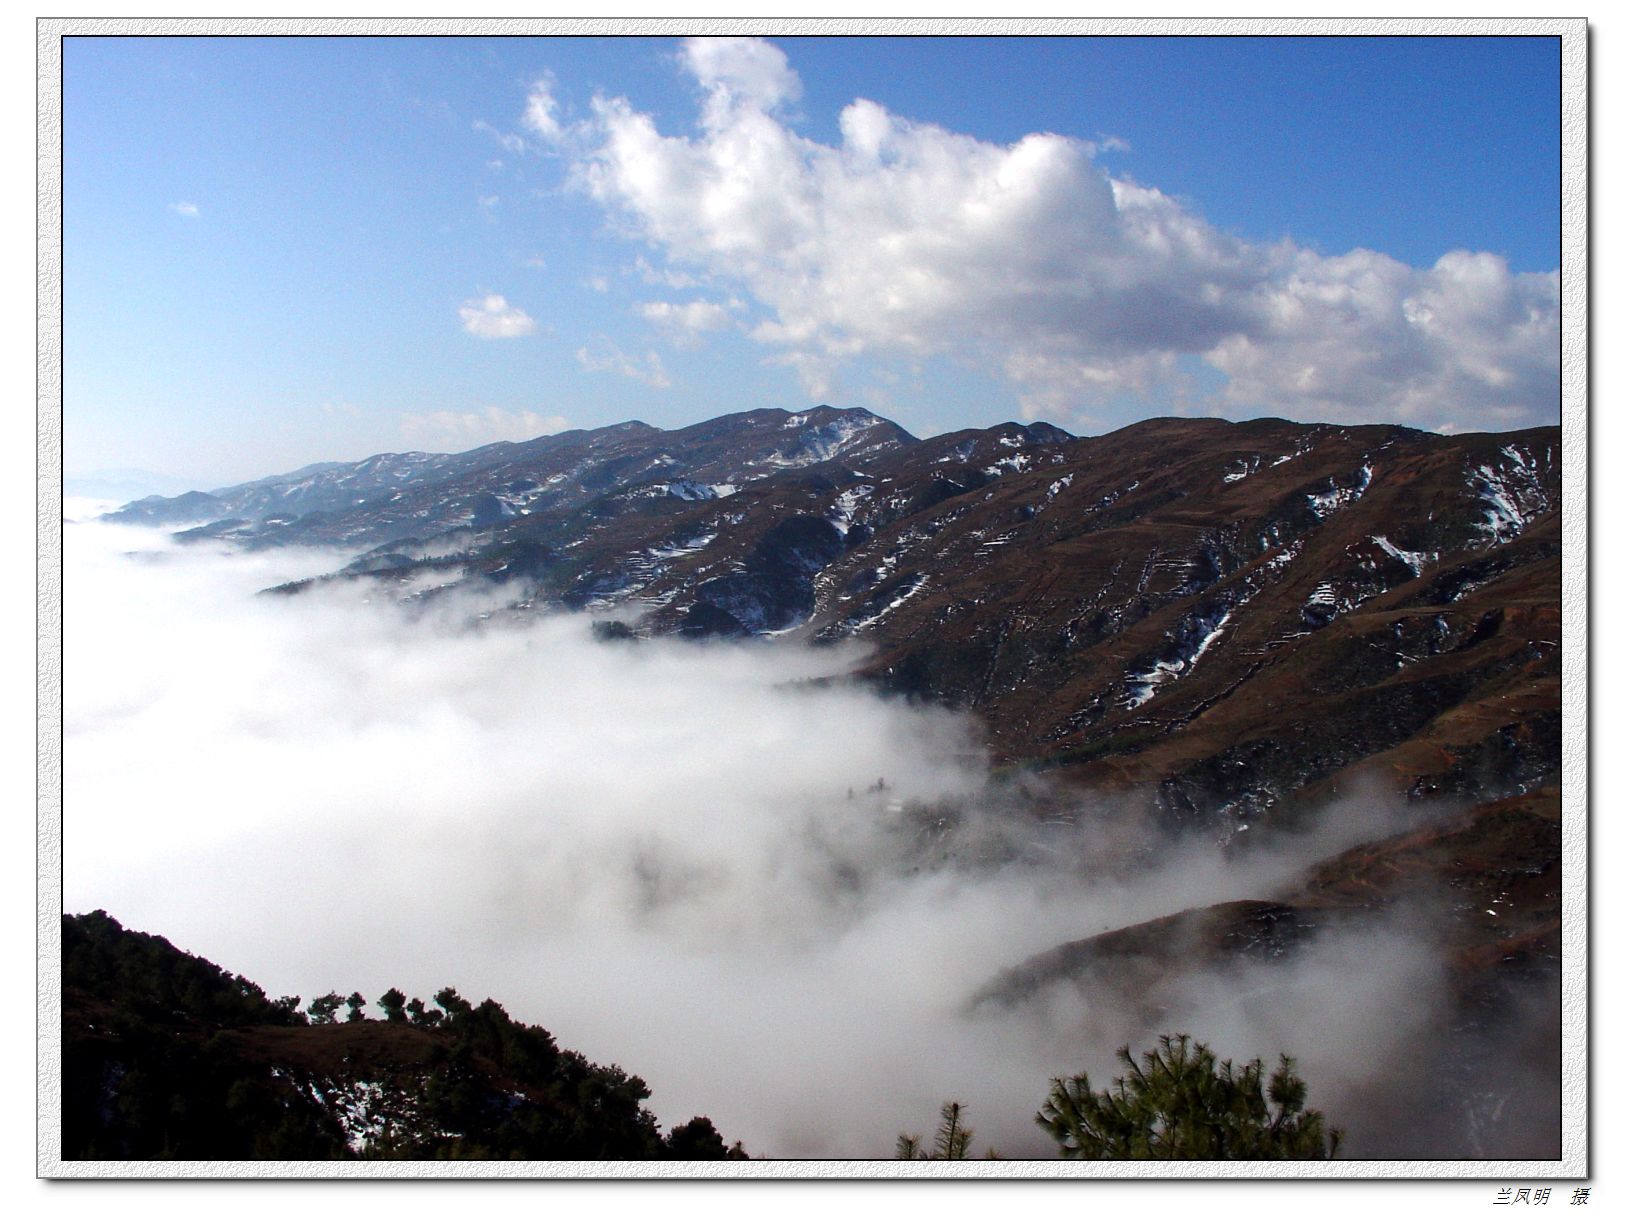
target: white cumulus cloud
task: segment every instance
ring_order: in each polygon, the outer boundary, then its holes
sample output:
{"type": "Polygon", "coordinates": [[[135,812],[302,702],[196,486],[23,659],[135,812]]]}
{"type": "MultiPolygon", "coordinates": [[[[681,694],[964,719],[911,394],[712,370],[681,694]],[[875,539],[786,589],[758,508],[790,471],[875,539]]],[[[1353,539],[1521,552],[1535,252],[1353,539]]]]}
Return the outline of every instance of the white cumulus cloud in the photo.
{"type": "Polygon", "coordinates": [[[801,95],[801,82],[782,51],[772,44],[759,39],[739,37],[689,39],[684,45],[681,61],[706,92],[708,109],[718,115],[734,106],[766,111],[774,109],[784,102],[797,100],[801,95]]]}
{"type": "Polygon", "coordinates": [[[508,302],[501,294],[491,294],[465,301],[458,310],[464,332],[483,339],[498,339],[524,336],[535,332],[536,322],[522,310],[508,302]]]}
{"type": "Polygon", "coordinates": [[[527,95],[526,107],[521,120],[522,125],[549,144],[557,144],[563,137],[565,131],[557,116],[558,106],[552,94],[552,85],[550,79],[542,78],[533,83],[527,95]]]}
{"type": "MultiPolygon", "coordinates": [[[[1454,252],[1431,267],[1413,267],[1368,249],[1332,257],[1291,245],[1250,243],[1213,227],[1187,206],[1150,187],[1112,178],[1094,159],[1095,152],[1123,145],[1041,133],[1000,145],[904,118],[869,100],[856,99],[841,112],[839,141],[827,144],[800,135],[782,111],[800,96],[800,82],[780,49],[755,39],[690,41],[679,58],[702,94],[697,135],[670,135],[625,99],[597,97],[590,117],[570,129],[576,182],[613,215],[626,235],[651,244],[673,269],[748,292],[767,314],[750,335],[791,365],[816,369],[807,386],[828,382],[830,368],[858,355],[961,358],[1003,373],[1029,413],[1121,423],[1169,401],[1236,417],[1260,413],[1351,421],[1397,420],[1424,427],[1529,425],[1556,420],[1558,405],[1557,279],[1553,273],[1515,273],[1495,254],[1454,252]],[[1224,380],[1195,399],[1191,370],[1203,363],[1224,380]]],[[[542,127],[557,122],[551,91],[531,95],[542,127]]]]}

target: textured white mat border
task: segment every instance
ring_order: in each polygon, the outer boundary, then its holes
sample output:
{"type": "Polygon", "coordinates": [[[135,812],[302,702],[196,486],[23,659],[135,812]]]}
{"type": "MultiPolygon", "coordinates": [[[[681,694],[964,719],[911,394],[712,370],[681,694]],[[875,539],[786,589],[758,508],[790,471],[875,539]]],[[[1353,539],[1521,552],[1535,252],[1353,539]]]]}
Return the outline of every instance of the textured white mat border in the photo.
{"type": "Polygon", "coordinates": [[[1588,243],[1588,32],[1584,19],[1103,19],[659,18],[624,19],[227,18],[41,19],[37,24],[38,104],[38,602],[38,1093],[37,1175],[49,1178],[393,1178],[946,1179],[1479,1179],[1498,1182],[1589,1177],[1589,1034],[1588,469],[1589,450],[1588,243]],[[494,36],[759,34],[764,35],[1406,35],[1553,36],[1562,37],[1562,170],[1563,730],[1563,1158],[1556,1161],[1368,1161],[1133,1164],[1038,1161],[895,1162],[869,1161],[410,1163],[368,1162],[66,1162],[60,1159],[61,671],[61,41],[65,35],[477,35],[494,36]]]}

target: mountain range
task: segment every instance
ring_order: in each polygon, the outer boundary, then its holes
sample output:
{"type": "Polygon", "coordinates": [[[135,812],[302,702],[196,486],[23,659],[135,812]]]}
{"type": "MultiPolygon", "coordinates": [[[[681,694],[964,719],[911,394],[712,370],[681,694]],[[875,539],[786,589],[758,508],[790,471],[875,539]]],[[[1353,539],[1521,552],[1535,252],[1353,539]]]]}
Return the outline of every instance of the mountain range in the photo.
{"type": "Polygon", "coordinates": [[[178,536],[248,545],[323,544],[361,551],[331,577],[368,580],[419,601],[467,584],[502,590],[507,615],[558,607],[594,610],[629,635],[778,636],[815,643],[858,636],[873,648],[858,674],[885,689],[975,710],[986,720],[998,760],[1062,769],[1083,784],[1156,788],[1165,813],[1216,829],[1236,828],[1287,803],[1324,797],[1361,774],[1398,782],[1411,797],[1529,791],[1553,775],[1556,760],[1561,486],[1556,429],[1447,437],[1403,428],[1158,419],[1096,438],[1074,438],[1043,422],[917,438],[866,411],[819,408],[796,414],[760,409],[669,432],[636,423],[493,445],[458,455],[399,454],[309,468],[204,494],[142,499],[111,516],[114,521],[193,526],[178,536]]]}
{"type": "MultiPolygon", "coordinates": [[[[992,976],[978,1000],[1023,1001],[1047,985],[1134,974],[1147,1001],[1167,967],[1288,956],[1322,930],[1382,914],[1425,890],[1438,905],[1456,1026],[1493,1027],[1515,991],[1553,992],[1561,951],[1561,447],[1558,428],[1448,436],[1393,426],[1160,418],[1092,438],[1039,422],[919,438],[863,409],[751,410],[670,432],[636,422],[447,454],[387,454],[124,507],[112,520],[177,528],[181,542],[333,546],[332,580],[360,583],[407,604],[432,602],[461,587],[486,590],[487,624],[553,610],[594,612],[606,642],[674,635],[704,642],[771,637],[773,644],[867,643],[853,676],[883,692],[967,710],[983,721],[992,765],[1038,819],[1090,802],[1171,833],[1238,850],[1321,819],[1351,797],[1376,797],[1433,813],[1389,837],[1327,857],[1259,900],[1205,907],[1072,942],[992,976]]],[[[1457,1054],[1447,1081],[1463,1102],[1484,1101],[1488,1055],[1457,1054]]],[[[1555,1022],[1537,1049],[1557,1076],[1555,1022]]],[[[309,591],[310,581],[268,588],[282,595],[309,591]]]]}

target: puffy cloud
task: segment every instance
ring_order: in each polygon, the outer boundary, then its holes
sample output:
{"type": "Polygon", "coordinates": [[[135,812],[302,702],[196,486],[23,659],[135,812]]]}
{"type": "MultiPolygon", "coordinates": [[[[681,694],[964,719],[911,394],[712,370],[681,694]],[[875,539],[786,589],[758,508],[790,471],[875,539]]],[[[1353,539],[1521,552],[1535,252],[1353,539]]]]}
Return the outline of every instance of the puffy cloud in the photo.
{"type": "Polygon", "coordinates": [[[690,39],[684,45],[681,60],[706,93],[707,117],[724,118],[731,109],[746,108],[769,111],[788,101],[798,100],[801,95],[801,83],[782,51],[770,43],[754,38],[725,37],[690,39]]]}
{"type": "Polygon", "coordinates": [[[1229,378],[1224,400],[1233,407],[1246,408],[1251,403],[1291,403],[1291,415],[1308,420],[1345,420],[1362,416],[1357,403],[1370,400],[1373,416],[1417,426],[1447,430],[1512,428],[1555,420],[1559,398],[1557,273],[1513,275],[1498,255],[1452,252],[1428,269],[1415,269],[1379,253],[1358,250],[1334,259],[1295,250],[1279,274],[1256,289],[1254,323],[1246,330],[1225,336],[1206,357],[1229,378]]]}
{"type": "Polygon", "coordinates": [[[482,411],[461,412],[447,411],[402,415],[400,426],[402,435],[413,445],[438,450],[462,450],[498,441],[521,441],[548,434],[554,434],[569,428],[568,419],[556,415],[544,416],[529,410],[511,412],[491,405],[482,411]]]}
{"type": "Polygon", "coordinates": [[[648,350],[641,361],[621,350],[606,339],[600,342],[596,351],[583,347],[577,349],[576,358],[581,367],[588,372],[613,372],[653,387],[662,389],[670,387],[671,381],[657,352],[648,350]]]}
{"type": "Polygon", "coordinates": [[[742,287],[768,314],[750,333],[789,365],[818,369],[807,385],[829,382],[829,368],[858,355],[958,357],[1002,370],[1030,412],[1119,423],[1170,404],[1236,416],[1270,413],[1348,421],[1398,420],[1425,427],[1532,425],[1558,416],[1556,274],[1515,274],[1493,254],[1452,253],[1430,268],[1414,268],[1365,249],[1332,258],[1285,243],[1263,246],[1227,235],[1158,190],[1110,177],[1092,156],[1122,144],[1035,133],[1003,146],[902,117],[869,100],[855,100],[841,112],[839,142],[826,144],[800,136],[778,112],[800,95],[800,83],[779,48],[757,40],[690,41],[680,59],[701,90],[700,129],[694,137],[667,135],[625,99],[598,97],[589,118],[571,129],[577,183],[614,215],[627,236],[651,243],[677,271],[742,287]],[[1192,361],[1202,360],[1227,381],[1193,400],[1192,361]]]}
{"type": "Polygon", "coordinates": [[[564,129],[557,117],[558,105],[552,94],[552,82],[544,77],[533,83],[527,95],[526,105],[521,124],[548,144],[556,144],[563,138],[564,129]]]}
{"type": "Polygon", "coordinates": [[[524,336],[535,332],[536,323],[530,316],[516,306],[510,305],[502,295],[492,293],[466,302],[458,309],[464,331],[481,339],[498,339],[524,336]]]}

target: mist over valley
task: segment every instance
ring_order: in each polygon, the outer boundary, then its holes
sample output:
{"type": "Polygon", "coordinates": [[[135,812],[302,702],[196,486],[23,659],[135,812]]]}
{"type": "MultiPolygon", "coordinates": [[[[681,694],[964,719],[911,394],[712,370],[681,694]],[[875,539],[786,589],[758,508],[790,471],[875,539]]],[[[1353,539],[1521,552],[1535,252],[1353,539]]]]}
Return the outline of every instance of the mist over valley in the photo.
{"type": "Polygon", "coordinates": [[[150,499],[65,525],[64,909],[109,913],[281,993],[484,993],[573,1048],[641,1075],[664,1128],[703,1113],[754,1156],[887,1156],[898,1132],[928,1126],[945,1099],[965,1102],[980,1151],[1052,1157],[1033,1115],[1053,1076],[1114,1074],[1116,1049],[1184,1031],[1236,1060],[1292,1055],[1351,1156],[1537,1156],[1557,1153],[1558,639],[1556,430],[1448,437],[1400,428],[1157,420],[1093,439],[1020,424],[921,440],[865,410],[740,413],[671,433],[632,423],[442,456],[390,455],[172,499],[150,499]]]}

